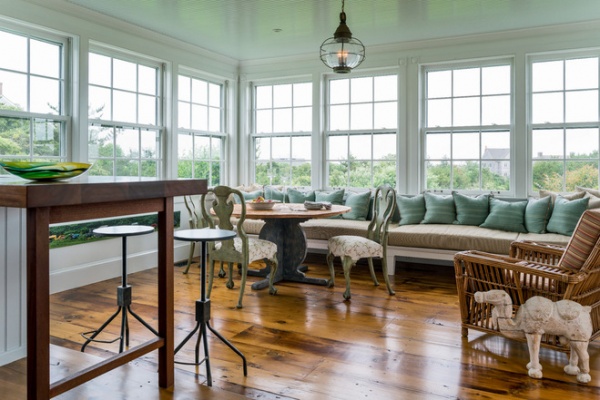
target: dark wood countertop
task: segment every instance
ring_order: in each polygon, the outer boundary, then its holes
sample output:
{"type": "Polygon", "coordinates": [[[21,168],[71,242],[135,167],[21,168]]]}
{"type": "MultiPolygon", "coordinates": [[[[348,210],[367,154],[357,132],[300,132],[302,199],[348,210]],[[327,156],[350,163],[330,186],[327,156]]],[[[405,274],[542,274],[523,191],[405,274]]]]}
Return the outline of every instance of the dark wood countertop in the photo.
{"type": "Polygon", "coordinates": [[[202,179],[152,180],[142,180],[137,178],[127,179],[108,177],[83,177],[65,181],[44,181],[38,182],[21,180],[12,181],[7,178],[0,179],[0,207],[28,208],[79,205],[96,203],[130,201],[145,199],[171,197],[204,193],[207,188],[207,181],[202,179]]]}

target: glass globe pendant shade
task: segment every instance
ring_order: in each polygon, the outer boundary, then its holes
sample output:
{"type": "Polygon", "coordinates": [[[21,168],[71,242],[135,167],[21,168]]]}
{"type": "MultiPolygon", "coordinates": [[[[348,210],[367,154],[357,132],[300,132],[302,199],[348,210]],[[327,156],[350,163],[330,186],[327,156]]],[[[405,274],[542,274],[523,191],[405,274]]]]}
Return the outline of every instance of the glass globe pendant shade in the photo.
{"type": "Polygon", "coordinates": [[[354,68],[361,64],[365,58],[365,48],[361,41],[352,37],[352,34],[346,23],[346,15],[342,6],[342,11],[340,14],[340,24],[336,30],[333,37],[326,39],[322,44],[320,48],[320,57],[323,63],[337,73],[348,73],[354,68]]]}
{"type": "Polygon", "coordinates": [[[365,50],[364,46],[360,40],[353,38],[348,39],[344,38],[337,38],[332,37],[324,41],[321,46],[320,55],[322,62],[337,73],[348,73],[353,69],[362,63],[365,58],[365,50]]]}

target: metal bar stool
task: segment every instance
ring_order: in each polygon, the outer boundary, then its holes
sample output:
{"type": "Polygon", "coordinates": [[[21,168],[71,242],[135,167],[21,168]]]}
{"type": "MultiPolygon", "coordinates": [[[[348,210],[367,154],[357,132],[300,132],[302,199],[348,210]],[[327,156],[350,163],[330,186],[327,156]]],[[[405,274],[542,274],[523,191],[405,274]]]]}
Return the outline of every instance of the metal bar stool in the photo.
{"type": "Polygon", "coordinates": [[[206,361],[207,379],[207,385],[212,387],[212,376],[211,376],[207,336],[207,328],[232,350],[242,358],[243,364],[243,374],[247,377],[247,364],[245,356],[241,352],[210,325],[210,300],[206,296],[206,264],[207,250],[206,243],[212,241],[219,241],[231,239],[236,236],[236,232],[228,230],[203,228],[205,229],[191,229],[179,230],[174,232],[174,238],[178,240],[193,242],[201,242],[201,268],[200,281],[201,297],[196,302],[195,318],[197,322],[195,327],[174,350],[175,355],[199,329],[200,331],[196,342],[195,353],[195,362],[191,363],[175,361],[177,363],[187,365],[199,365],[206,361]],[[204,354],[205,356],[203,360],[199,361],[199,348],[201,339],[203,339],[204,354]]]}
{"type": "Polygon", "coordinates": [[[142,319],[141,317],[131,310],[132,288],[127,282],[127,237],[148,234],[154,231],[154,227],[139,225],[124,225],[120,226],[102,227],[93,230],[94,234],[113,237],[122,237],[122,277],[121,286],[117,287],[117,311],[113,314],[96,330],[85,332],[80,335],[87,341],[82,345],[81,352],[84,352],[85,348],[90,342],[113,343],[120,339],[119,353],[123,352],[124,348],[124,340],[126,346],[129,347],[129,327],[127,315],[128,312],[140,322],[144,326],[153,333],[158,336],[158,332],[142,319]],[[121,312],[121,329],[120,336],[111,340],[103,340],[95,339],[112,321],[121,312]]]}

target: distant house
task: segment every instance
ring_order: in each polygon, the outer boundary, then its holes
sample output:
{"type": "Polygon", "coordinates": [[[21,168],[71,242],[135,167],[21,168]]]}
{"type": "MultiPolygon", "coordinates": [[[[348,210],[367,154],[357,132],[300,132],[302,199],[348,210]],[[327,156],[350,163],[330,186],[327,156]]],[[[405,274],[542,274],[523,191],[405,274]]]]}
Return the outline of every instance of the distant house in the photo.
{"type": "Polygon", "coordinates": [[[495,174],[506,177],[510,175],[510,148],[488,148],[486,147],[483,154],[482,159],[482,168],[486,168],[495,174]]]}

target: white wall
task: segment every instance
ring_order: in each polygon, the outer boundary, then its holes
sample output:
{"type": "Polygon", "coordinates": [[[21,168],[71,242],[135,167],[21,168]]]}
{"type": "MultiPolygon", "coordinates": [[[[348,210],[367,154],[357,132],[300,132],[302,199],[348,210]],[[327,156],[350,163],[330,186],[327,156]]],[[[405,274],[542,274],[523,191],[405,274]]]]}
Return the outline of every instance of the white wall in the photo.
{"type": "Polygon", "coordinates": [[[25,211],[20,209],[0,207],[0,365],[26,356],[26,341],[26,301],[25,297],[26,277],[26,252],[24,223],[25,219],[25,211]]]}

